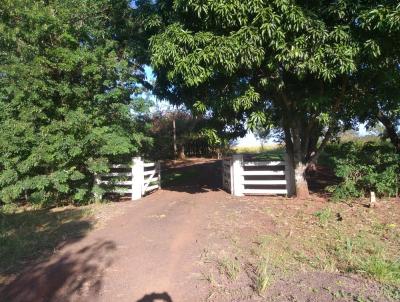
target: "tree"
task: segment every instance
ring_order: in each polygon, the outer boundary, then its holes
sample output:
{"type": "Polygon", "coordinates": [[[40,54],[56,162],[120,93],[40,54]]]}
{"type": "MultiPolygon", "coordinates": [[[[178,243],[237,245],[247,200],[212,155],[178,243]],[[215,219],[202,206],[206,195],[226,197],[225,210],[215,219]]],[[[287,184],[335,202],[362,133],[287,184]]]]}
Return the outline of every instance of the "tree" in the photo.
{"type": "Polygon", "coordinates": [[[379,122],[385,127],[387,136],[395,147],[399,155],[400,153],[400,53],[400,4],[389,1],[381,1],[380,5],[365,7],[360,15],[361,36],[364,44],[372,49],[372,53],[367,53],[360,62],[358,77],[358,98],[359,102],[355,113],[363,122],[367,122],[370,127],[374,127],[379,122]]]}
{"type": "Polygon", "coordinates": [[[282,129],[289,161],[294,167],[297,197],[308,197],[308,187],[305,178],[306,169],[316,161],[327,142],[340,130],[350,127],[348,103],[353,74],[356,72],[360,48],[359,41],[354,38],[354,32],[359,26],[356,21],[361,5],[352,1],[308,1],[274,0],[270,1],[254,0],[210,1],[190,0],[156,1],[151,11],[149,1],[141,1],[147,13],[152,12],[147,19],[152,31],[157,32],[150,40],[151,61],[157,75],[156,94],[177,104],[184,103],[189,109],[212,112],[213,117],[226,123],[228,131],[240,130],[246,122],[251,127],[273,125],[282,129]]]}
{"type": "Polygon", "coordinates": [[[213,131],[206,131],[210,128],[208,117],[201,115],[195,116],[187,110],[183,108],[170,108],[166,110],[160,109],[154,112],[151,117],[151,136],[153,139],[153,145],[152,152],[149,154],[151,158],[175,158],[184,159],[186,155],[193,156],[208,156],[219,152],[218,150],[228,138],[220,137],[213,131]]]}
{"type": "Polygon", "coordinates": [[[146,139],[143,133],[143,115],[139,112],[146,106],[141,100],[134,101],[131,96],[142,91],[144,73],[135,58],[142,55],[139,45],[133,38],[137,34],[129,0],[0,0],[0,8],[0,201],[11,202],[24,197],[33,202],[56,202],[62,200],[84,201],[91,197],[92,190],[96,190],[93,174],[107,171],[109,160],[138,153],[146,139]]]}

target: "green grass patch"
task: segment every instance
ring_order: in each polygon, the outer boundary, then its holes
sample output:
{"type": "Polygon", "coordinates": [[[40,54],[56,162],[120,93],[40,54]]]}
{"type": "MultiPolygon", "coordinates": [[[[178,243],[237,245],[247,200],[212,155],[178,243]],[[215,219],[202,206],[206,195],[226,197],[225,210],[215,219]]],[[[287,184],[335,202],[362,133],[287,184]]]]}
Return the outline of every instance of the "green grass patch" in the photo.
{"type": "Polygon", "coordinates": [[[276,161],[284,160],[285,150],[283,147],[276,147],[276,148],[264,151],[259,153],[255,155],[255,159],[260,160],[278,160],[276,161]]]}
{"type": "MultiPolygon", "coordinates": [[[[341,272],[361,275],[365,278],[377,281],[390,292],[400,292],[400,237],[398,224],[390,221],[385,223],[379,222],[382,217],[362,206],[354,206],[350,213],[348,206],[342,204],[332,203],[317,211],[311,211],[307,214],[298,212],[277,220],[278,230],[275,234],[261,235],[255,238],[255,244],[249,254],[247,261],[251,263],[254,270],[253,287],[260,296],[267,291],[269,286],[277,280],[283,278],[288,277],[301,271],[305,272],[322,271],[333,273],[341,272]]],[[[268,206],[268,214],[275,217],[278,209],[268,206]]]]}
{"type": "Polygon", "coordinates": [[[326,225],[332,217],[332,213],[331,209],[327,208],[322,210],[321,210],[314,213],[314,216],[318,218],[321,225],[326,225]]]}
{"type": "Polygon", "coordinates": [[[263,148],[259,147],[237,147],[232,150],[236,153],[250,154],[254,154],[255,159],[264,160],[283,160],[284,156],[285,150],[283,146],[275,145],[271,146],[267,146],[263,148]]]}

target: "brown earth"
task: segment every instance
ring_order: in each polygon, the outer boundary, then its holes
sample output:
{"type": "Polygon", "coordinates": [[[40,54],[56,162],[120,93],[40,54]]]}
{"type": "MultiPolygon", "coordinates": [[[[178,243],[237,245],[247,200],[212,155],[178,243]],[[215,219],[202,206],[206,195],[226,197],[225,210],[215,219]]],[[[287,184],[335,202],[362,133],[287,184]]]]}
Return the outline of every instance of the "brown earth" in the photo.
{"type": "Polygon", "coordinates": [[[310,213],[324,206],[325,200],[314,195],[314,202],[298,201],[281,197],[251,197],[235,198],[220,189],[220,162],[209,160],[188,161],[168,164],[170,171],[180,172],[191,171],[191,177],[183,178],[176,182],[172,181],[167,188],[158,191],[138,201],[127,201],[116,204],[119,213],[79,241],[65,244],[49,258],[28,267],[0,292],[0,301],[20,302],[31,301],[119,301],[124,302],[175,301],[354,301],[352,294],[360,292],[374,301],[391,301],[379,296],[380,285],[359,278],[332,273],[301,273],[276,281],[264,297],[255,294],[251,267],[247,267],[248,274],[240,277],[232,286],[228,281],[214,280],[212,273],[217,274],[214,261],[244,247],[254,245],[254,238],[263,234],[274,234],[280,230],[274,217],[265,214],[265,206],[274,207],[277,212],[293,215],[300,209],[306,208],[310,213]]]}

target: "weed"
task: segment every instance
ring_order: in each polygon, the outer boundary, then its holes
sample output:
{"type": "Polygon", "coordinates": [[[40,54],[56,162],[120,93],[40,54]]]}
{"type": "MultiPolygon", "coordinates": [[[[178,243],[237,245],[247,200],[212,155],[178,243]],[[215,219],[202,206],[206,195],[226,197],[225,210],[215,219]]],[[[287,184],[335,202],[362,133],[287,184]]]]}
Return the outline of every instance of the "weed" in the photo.
{"type": "Polygon", "coordinates": [[[321,225],[326,225],[332,217],[332,210],[329,208],[325,208],[325,209],[318,211],[314,213],[314,216],[318,218],[321,225]]]}
{"type": "Polygon", "coordinates": [[[266,290],[269,285],[271,281],[271,276],[269,270],[269,261],[270,261],[269,257],[264,256],[258,263],[257,266],[256,271],[255,288],[258,294],[261,295],[266,290]]]}
{"type": "Polygon", "coordinates": [[[378,256],[380,255],[376,255],[368,258],[360,264],[360,269],[370,276],[380,281],[382,281],[396,284],[400,284],[400,258],[396,261],[392,261],[384,259],[385,258],[378,256]]]}
{"type": "Polygon", "coordinates": [[[202,272],[202,280],[204,280],[208,282],[209,283],[211,287],[218,287],[218,284],[215,278],[213,273],[211,272],[202,272]]]}
{"type": "Polygon", "coordinates": [[[225,275],[230,281],[236,280],[240,272],[240,264],[236,257],[234,259],[226,258],[228,257],[224,257],[220,259],[217,262],[218,269],[220,273],[225,275]]]}

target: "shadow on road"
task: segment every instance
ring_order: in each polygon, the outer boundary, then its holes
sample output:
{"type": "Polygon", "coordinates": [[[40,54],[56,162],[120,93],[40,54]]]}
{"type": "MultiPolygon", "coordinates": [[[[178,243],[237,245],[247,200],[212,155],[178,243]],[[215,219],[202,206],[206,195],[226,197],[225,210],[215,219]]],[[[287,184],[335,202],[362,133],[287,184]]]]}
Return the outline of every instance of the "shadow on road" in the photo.
{"type": "Polygon", "coordinates": [[[222,165],[220,160],[206,160],[202,159],[202,161],[190,160],[185,161],[166,166],[163,170],[162,177],[162,188],[165,190],[190,193],[190,194],[205,193],[211,191],[218,191],[222,189],[222,165]]]}
{"type": "Polygon", "coordinates": [[[23,302],[28,301],[69,301],[73,295],[86,296],[94,296],[99,292],[102,286],[102,279],[104,270],[112,264],[112,253],[116,248],[114,242],[110,241],[102,241],[82,248],[75,252],[67,252],[54,260],[40,263],[26,269],[12,282],[0,292],[0,296],[3,301],[23,302]]]}
{"type": "Polygon", "coordinates": [[[171,299],[170,295],[166,292],[162,293],[154,293],[146,295],[142,298],[139,300],[136,301],[138,302],[157,302],[155,301],[164,302],[173,302],[172,297],[171,299]]]}

